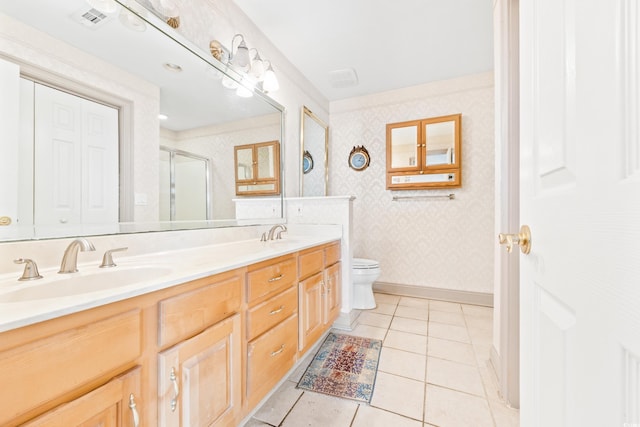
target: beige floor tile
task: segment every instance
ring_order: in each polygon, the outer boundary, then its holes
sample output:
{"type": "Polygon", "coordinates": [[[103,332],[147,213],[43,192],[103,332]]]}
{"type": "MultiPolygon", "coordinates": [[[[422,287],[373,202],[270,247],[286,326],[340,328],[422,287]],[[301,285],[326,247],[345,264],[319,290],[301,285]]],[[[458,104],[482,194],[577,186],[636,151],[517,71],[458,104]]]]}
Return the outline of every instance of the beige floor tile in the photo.
{"type": "Polygon", "coordinates": [[[377,307],[374,309],[367,310],[368,312],[382,314],[389,315],[393,315],[395,312],[397,305],[398,304],[391,304],[379,302],[378,304],[377,302],[377,307]]]}
{"type": "Polygon", "coordinates": [[[393,304],[397,305],[401,297],[396,295],[385,294],[381,293],[374,293],[374,297],[376,301],[376,302],[381,303],[393,304]]]}
{"type": "Polygon", "coordinates": [[[394,317],[389,329],[418,334],[427,336],[428,327],[428,323],[427,321],[397,317],[394,317]]]}
{"type": "Polygon", "coordinates": [[[493,427],[493,421],[489,406],[486,400],[479,397],[432,385],[427,385],[425,408],[425,421],[438,426],[455,427],[493,427]]]}
{"type": "Polygon", "coordinates": [[[451,325],[444,324],[435,322],[429,322],[428,335],[434,337],[438,338],[445,339],[467,343],[471,343],[467,328],[459,326],[451,325]]]}
{"type": "Polygon", "coordinates": [[[429,315],[429,321],[440,323],[466,327],[465,318],[462,313],[450,312],[442,311],[430,310],[429,315]]]}
{"type": "Polygon", "coordinates": [[[428,383],[476,395],[485,398],[485,392],[483,382],[477,367],[432,357],[428,357],[427,364],[427,373],[426,378],[428,383]]]}
{"type": "Polygon", "coordinates": [[[287,416],[282,424],[283,427],[298,427],[302,426],[317,427],[349,427],[354,417],[358,404],[354,401],[338,398],[317,393],[305,392],[295,405],[287,416]]]}
{"type": "Polygon", "coordinates": [[[462,311],[461,304],[457,303],[448,302],[444,301],[432,300],[430,302],[430,309],[440,311],[455,312],[457,313],[462,311]]]}
{"type": "Polygon", "coordinates": [[[405,297],[401,297],[399,303],[400,306],[404,306],[411,307],[427,309],[429,308],[429,300],[427,299],[421,298],[405,297]]]}
{"type": "Polygon", "coordinates": [[[488,307],[475,305],[461,304],[462,310],[465,316],[484,317],[493,318],[493,307],[488,307]]]}
{"type": "Polygon", "coordinates": [[[422,422],[408,418],[377,408],[365,405],[360,405],[353,423],[352,427],[423,427],[422,422]]]}
{"type": "Polygon", "coordinates": [[[492,345],[493,339],[493,330],[479,329],[472,327],[468,327],[467,330],[472,343],[472,344],[477,345],[485,346],[492,345]]]}
{"type": "Polygon", "coordinates": [[[418,420],[422,420],[424,400],[424,382],[401,377],[383,372],[378,372],[374,392],[371,403],[372,406],[412,418],[418,420]]]}
{"type": "Polygon", "coordinates": [[[415,307],[411,307],[403,306],[399,305],[396,310],[395,316],[399,317],[415,319],[422,320],[429,320],[429,310],[425,308],[415,307]]]}
{"type": "Polygon", "coordinates": [[[428,342],[427,353],[430,356],[474,366],[476,365],[476,357],[472,345],[456,341],[446,340],[429,336],[428,342]]]}
{"type": "Polygon", "coordinates": [[[383,328],[388,328],[390,324],[392,319],[392,315],[387,315],[369,312],[362,312],[358,318],[358,323],[361,324],[383,328]]]}
{"type": "Polygon", "coordinates": [[[245,424],[242,425],[242,427],[272,427],[272,425],[263,422],[252,418],[253,419],[248,420],[245,424]]]}
{"type": "Polygon", "coordinates": [[[489,405],[493,415],[495,421],[496,427],[519,427],[520,423],[519,414],[519,410],[507,407],[507,406],[504,402],[496,401],[489,400],[489,405]]]}
{"type": "Polygon", "coordinates": [[[387,347],[383,347],[379,362],[378,371],[384,372],[417,380],[421,381],[425,381],[426,356],[392,348],[387,347]]]}
{"type": "Polygon", "coordinates": [[[375,339],[384,340],[387,330],[386,328],[382,328],[368,325],[359,324],[351,331],[342,331],[340,332],[349,335],[358,336],[362,337],[375,339]]]}
{"type": "Polygon", "coordinates": [[[488,331],[493,331],[493,319],[488,317],[466,316],[464,316],[466,323],[467,327],[470,328],[488,331]]]}
{"type": "Polygon", "coordinates": [[[301,396],[303,392],[302,390],[296,388],[296,384],[286,380],[279,388],[260,408],[254,415],[255,419],[277,426],[281,423],[287,414],[301,396]]]}
{"type": "Polygon", "coordinates": [[[383,345],[389,347],[425,355],[427,354],[427,336],[394,330],[389,330],[385,338],[383,345]]]}

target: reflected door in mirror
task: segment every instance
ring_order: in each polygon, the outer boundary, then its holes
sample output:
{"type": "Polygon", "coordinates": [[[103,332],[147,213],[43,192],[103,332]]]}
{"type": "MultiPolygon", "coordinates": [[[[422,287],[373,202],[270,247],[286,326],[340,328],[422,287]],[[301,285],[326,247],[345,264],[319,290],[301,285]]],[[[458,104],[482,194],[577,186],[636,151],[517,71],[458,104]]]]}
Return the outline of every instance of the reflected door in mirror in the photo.
{"type": "Polygon", "coordinates": [[[387,124],[387,189],[395,189],[404,190],[426,188],[431,189],[457,187],[461,186],[461,114],[451,115],[397,123],[387,124]]]}

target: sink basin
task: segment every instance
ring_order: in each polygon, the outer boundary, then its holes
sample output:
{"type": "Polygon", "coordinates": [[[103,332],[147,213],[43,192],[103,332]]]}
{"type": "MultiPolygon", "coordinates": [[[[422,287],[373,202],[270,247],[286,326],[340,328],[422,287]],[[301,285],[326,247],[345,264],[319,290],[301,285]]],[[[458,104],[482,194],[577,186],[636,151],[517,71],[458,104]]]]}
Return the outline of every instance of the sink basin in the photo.
{"type": "Polygon", "coordinates": [[[45,279],[40,283],[30,284],[23,288],[19,288],[4,294],[0,294],[0,303],[20,302],[56,298],[68,297],[118,288],[155,279],[169,274],[173,271],[170,267],[158,266],[138,266],[134,267],[116,267],[110,270],[103,270],[87,273],[80,272],[67,275],[61,275],[50,280],[45,279]]]}

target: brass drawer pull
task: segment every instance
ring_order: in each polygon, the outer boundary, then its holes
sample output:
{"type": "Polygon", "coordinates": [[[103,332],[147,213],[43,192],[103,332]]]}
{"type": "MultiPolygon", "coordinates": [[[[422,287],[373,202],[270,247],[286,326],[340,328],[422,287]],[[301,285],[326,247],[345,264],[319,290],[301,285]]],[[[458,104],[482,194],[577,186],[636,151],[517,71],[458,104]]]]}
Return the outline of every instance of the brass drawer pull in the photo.
{"type": "Polygon", "coordinates": [[[135,427],[139,427],[140,423],[139,416],[139,414],[137,410],[135,401],[134,396],[133,394],[130,394],[129,401],[129,405],[128,405],[132,413],[133,421],[133,426],[135,427]]]}
{"type": "Polygon", "coordinates": [[[269,283],[281,280],[284,276],[285,275],[281,274],[280,275],[273,277],[269,279],[268,280],[269,283]]]}
{"type": "Polygon", "coordinates": [[[283,352],[285,346],[283,343],[279,349],[271,353],[271,355],[272,357],[277,355],[283,352]]]}
{"type": "Polygon", "coordinates": [[[284,307],[282,304],[278,309],[274,310],[273,310],[268,314],[270,315],[274,315],[280,313],[284,308],[284,307]]]}

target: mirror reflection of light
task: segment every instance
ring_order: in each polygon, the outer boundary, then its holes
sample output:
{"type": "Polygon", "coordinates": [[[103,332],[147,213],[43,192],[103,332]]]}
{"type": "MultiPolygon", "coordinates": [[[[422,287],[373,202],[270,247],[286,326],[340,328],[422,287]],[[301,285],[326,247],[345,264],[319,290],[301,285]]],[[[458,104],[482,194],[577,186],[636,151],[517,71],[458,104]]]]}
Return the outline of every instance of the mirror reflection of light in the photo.
{"type": "Polygon", "coordinates": [[[162,113],[158,115],[158,119],[162,121],[164,121],[168,119],[168,116],[164,114],[162,114],[162,113]]]}

